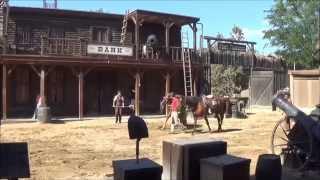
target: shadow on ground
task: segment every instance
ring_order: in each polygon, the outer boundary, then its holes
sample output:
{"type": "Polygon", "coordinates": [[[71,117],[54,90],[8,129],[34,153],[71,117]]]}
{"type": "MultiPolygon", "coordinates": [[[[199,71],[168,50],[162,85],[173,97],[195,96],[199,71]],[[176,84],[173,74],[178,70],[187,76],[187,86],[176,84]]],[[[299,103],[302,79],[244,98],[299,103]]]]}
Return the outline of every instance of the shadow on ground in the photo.
{"type": "Polygon", "coordinates": [[[242,131],[242,129],[238,129],[237,128],[233,129],[223,129],[220,131],[216,130],[211,132],[214,133],[224,133],[231,132],[242,131]]]}

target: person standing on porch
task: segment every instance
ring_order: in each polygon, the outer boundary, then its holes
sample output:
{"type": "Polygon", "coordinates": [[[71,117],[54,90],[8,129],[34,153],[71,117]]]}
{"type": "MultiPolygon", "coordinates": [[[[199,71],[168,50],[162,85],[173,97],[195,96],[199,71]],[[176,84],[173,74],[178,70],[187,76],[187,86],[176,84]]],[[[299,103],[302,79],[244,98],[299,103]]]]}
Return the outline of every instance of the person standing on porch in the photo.
{"type": "Polygon", "coordinates": [[[113,101],[113,106],[115,110],[116,122],[114,123],[119,123],[117,122],[121,123],[122,113],[122,108],[124,108],[124,97],[122,96],[120,91],[118,90],[116,95],[114,96],[113,101]]]}

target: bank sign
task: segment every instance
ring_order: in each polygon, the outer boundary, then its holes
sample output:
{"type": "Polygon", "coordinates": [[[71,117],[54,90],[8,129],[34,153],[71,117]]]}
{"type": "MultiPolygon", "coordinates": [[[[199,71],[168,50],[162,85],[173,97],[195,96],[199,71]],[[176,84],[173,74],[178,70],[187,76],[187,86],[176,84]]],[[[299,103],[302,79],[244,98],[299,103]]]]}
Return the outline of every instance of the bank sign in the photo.
{"type": "Polygon", "coordinates": [[[133,49],[132,47],[124,46],[115,46],[103,45],[99,45],[89,44],[87,49],[87,53],[89,54],[93,54],[110,55],[128,56],[132,56],[133,54],[133,49]]]}
{"type": "Polygon", "coordinates": [[[237,44],[229,43],[223,43],[219,42],[218,45],[218,49],[220,50],[233,51],[237,51],[246,52],[246,45],[237,44]]]}

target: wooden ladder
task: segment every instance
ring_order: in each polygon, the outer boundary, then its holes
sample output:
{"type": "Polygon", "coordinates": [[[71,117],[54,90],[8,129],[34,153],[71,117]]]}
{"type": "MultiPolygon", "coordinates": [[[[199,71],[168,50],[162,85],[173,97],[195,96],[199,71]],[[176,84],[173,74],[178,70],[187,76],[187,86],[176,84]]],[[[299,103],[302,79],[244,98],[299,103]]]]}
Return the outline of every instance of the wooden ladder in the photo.
{"type": "Polygon", "coordinates": [[[127,25],[129,10],[126,10],[123,20],[123,22],[121,32],[121,36],[120,43],[123,44],[125,43],[127,31],[127,25]]]}
{"type": "Polygon", "coordinates": [[[181,54],[182,59],[183,69],[184,80],[184,84],[185,96],[193,96],[192,76],[191,59],[190,51],[189,46],[189,41],[188,34],[187,32],[183,32],[182,35],[182,51],[181,49],[182,55],[181,54]]]}

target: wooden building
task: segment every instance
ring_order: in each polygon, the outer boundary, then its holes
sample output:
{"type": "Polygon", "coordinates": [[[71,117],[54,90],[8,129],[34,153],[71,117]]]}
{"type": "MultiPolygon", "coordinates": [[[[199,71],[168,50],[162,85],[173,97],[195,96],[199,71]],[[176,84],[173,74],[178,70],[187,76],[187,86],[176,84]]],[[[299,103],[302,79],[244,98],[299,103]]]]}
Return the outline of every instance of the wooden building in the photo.
{"type": "Polygon", "coordinates": [[[295,70],[289,71],[290,81],[290,89],[291,99],[294,104],[300,108],[312,108],[312,109],[318,104],[320,104],[320,69],[314,69],[312,70],[295,70]]]}
{"type": "Polygon", "coordinates": [[[31,117],[35,107],[37,94],[45,97],[46,103],[51,109],[53,116],[77,116],[81,119],[84,116],[113,114],[112,99],[117,90],[121,90],[128,104],[130,99],[135,99],[136,113],[154,113],[158,111],[160,99],[170,91],[184,93],[184,83],[181,58],[181,27],[187,25],[193,30],[193,46],[190,50],[191,54],[193,77],[196,91],[202,67],[200,60],[196,54],[196,25],[200,18],[142,10],[136,10],[124,15],[104,13],[54,9],[19,7],[5,7],[0,10],[0,32],[2,53],[0,60],[2,65],[1,72],[2,88],[1,104],[2,118],[31,117]],[[147,53],[143,52],[144,46],[150,34],[156,35],[159,44],[157,49],[148,49],[147,53]],[[120,43],[121,38],[125,41],[120,43]],[[122,32],[125,37],[121,37],[122,32]]]}

